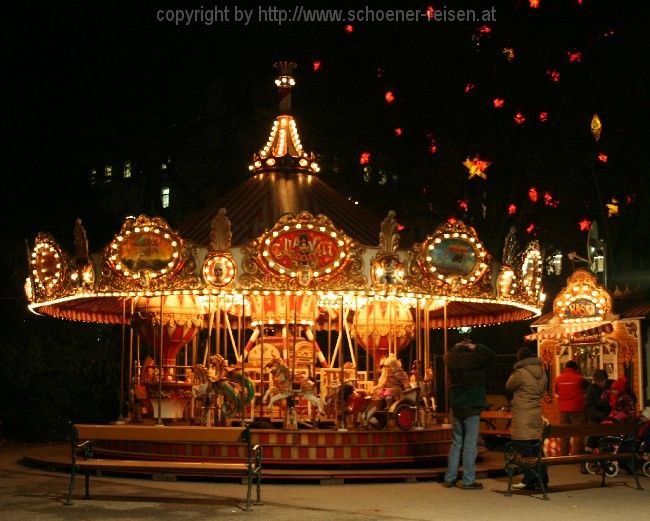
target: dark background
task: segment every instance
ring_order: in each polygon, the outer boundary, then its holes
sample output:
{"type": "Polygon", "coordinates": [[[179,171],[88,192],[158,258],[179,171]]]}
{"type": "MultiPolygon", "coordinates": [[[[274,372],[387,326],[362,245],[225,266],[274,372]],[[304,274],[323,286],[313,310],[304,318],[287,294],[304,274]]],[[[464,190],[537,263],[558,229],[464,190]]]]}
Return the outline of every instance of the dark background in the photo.
{"type": "MultiPolygon", "coordinates": [[[[71,250],[74,218],[82,217],[94,252],[110,241],[126,215],[142,213],[163,215],[174,226],[245,178],[252,153],[263,145],[277,111],[274,62],[293,59],[298,65],[292,103],[304,147],[320,154],[323,180],[381,215],[394,208],[403,227],[402,244],[420,240],[451,215],[475,227],[488,248],[499,258],[506,231],[516,225],[521,245],[537,237],[547,260],[555,253],[574,251],[585,257],[587,234],[577,224],[584,219],[597,222],[608,247],[609,285],[647,290],[649,224],[648,43],[643,2],[541,0],[539,9],[532,9],[528,1],[366,2],[373,9],[405,7],[446,9],[495,7],[496,22],[353,23],[349,33],[345,23],[268,23],[177,26],[156,21],[157,10],[192,6],[186,2],[67,2],[12,11],[4,35],[2,180],[3,184],[0,304],[5,325],[0,344],[0,418],[4,435],[24,439],[60,439],[67,419],[101,421],[116,418],[118,407],[120,329],[62,322],[28,313],[22,289],[26,273],[26,247],[40,230],[51,232],[65,249],[71,250]],[[468,177],[463,160],[477,155],[492,162],[485,180],[468,177]],[[130,181],[102,182],[103,166],[113,164],[117,174],[126,159],[135,166],[130,181]],[[589,131],[593,113],[599,114],[604,128],[598,143],[589,131]],[[170,209],[160,207],[161,184],[173,186],[170,209]],[[609,218],[605,204],[618,199],[619,214],[609,218]],[[536,204],[527,197],[533,185],[541,196],[536,204]],[[370,152],[370,165],[360,165],[361,153],[370,152]],[[90,170],[98,169],[100,180],[90,183],[90,170]],[[546,191],[558,207],[542,203],[546,191]],[[513,120],[519,111],[527,119],[520,125],[513,120]],[[494,108],[494,98],[506,100],[502,109],[494,108]],[[514,60],[507,60],[504,48],[514,49],[514,60]],[[390,90],[396,99],[389,105],[384,96],[390,90]],[[581,61],[569,61],[569,54],[578,52],[581,61]],[[561,75],[558,83],[551,80],[553,70],[561,75]],[[513,216],[506,211],[511,204],[518,206],[513,216]]],[[[526,323],[477,331],[476,335],[503,354],[515,352],[529,328],[526,323]]],[[[544,275],[550,302],[572,268],[565,257],[564,272],[544,275]]],[[[306,8],[352,8],[356,3],[304,3],[306,8]]],[[[497,390],[503,378],[500,373],[491,386],[497,390]]],[[[242,1],[238,7],[258,8],[242,1]]]]}

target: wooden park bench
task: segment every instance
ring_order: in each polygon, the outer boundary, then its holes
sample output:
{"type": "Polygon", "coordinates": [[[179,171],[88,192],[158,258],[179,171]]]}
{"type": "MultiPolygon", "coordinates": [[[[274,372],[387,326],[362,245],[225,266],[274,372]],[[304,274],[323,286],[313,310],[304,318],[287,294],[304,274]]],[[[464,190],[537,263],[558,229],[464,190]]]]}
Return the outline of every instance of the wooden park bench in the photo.
{"type": "Polygon", "coordinates": [[[504,447],[505,467],[508,478],[508,485],[507,496],[512,496],[512,480],[516,471],[530,470],[537,476],[539,485],[543,493],[543,498],[548,499],[545,486],[542,480],[542,467],[554,465],[599,463],[602,478],[601,486],[605,486],[608,466],[617,461],[627,461],[633,472],[638,490],[642,490],[636,471],[636,452],[621,452],[612,450],[613,445],[619,445],[622,439],[629,435],[635,435],[636,425],[632,423],[610,424],[585,424],[581,425],[563,424],[547,425],[540,440],[531,448],[515,441],[508,442],[504,447]],[[543,456],[544,439],[549,438],[588,437],[593,436],[600,437],[598,449],[591,453],[561,456],[543,456]]]}
{"type": "Polygon", "coordinates": [[[68,492],[65,504],[70,506],[76,474],[81,473],[85,474],[85,498],[90,499],[89,482],[91,473],[104,471],[137,473],[153,475],[163,473],[197,476],[220,477],[242,477],[247,486],[247,490],[244,510],[250,511],[253,481],[256,480],[256,505],[262,504],[260,493],[262,466],[262,448],[258,445],[252,446],[249,428],[245,427],[160,426],[128,425],[119,426],[101,425],[70,424],[72,432],[71,437],[71,474],[68,492]],[[224,462],[214,461],[190,461],[174,460],[104,459],[96,457],[92,446],[98,440],[124,440],[207,444],[212,443],[245,443],[247,448],[245,457],[238,461],[236,456],[224,462]]]}

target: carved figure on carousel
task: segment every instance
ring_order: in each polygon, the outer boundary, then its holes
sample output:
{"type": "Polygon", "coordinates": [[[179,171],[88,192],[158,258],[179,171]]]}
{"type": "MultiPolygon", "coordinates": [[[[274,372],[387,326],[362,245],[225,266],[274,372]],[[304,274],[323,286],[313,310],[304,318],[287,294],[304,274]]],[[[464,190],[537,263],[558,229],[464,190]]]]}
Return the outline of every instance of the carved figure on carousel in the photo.
{"type": "Polygon", "coordinates": [[[212,426],[214,422],[212,404],[216,395],[219,405],[218,414],[219,418],[218,423],[223,419],[242,412],[244,408],[254,398],[254,386],[252,381],[244,374],[239,366],[230,366],[222,355],[214,355],[209,358],[209,369],[202,365],[195,365],[192,369],[192,382],[196,384],[192,386],[193,397],[204,400],[201,418],[201,425],[212,426]]]}
{"type": "Polygon", "coordinates": [[[273,353],[272,358],[264,367],[270,372],[272,379],[272,384],[266,392],[263,398],[263,402],[268,401],[267,411],[271,411],[274,405],[278,400],[287,399],[291,402],[295,397],[299,396],[313,403],[321,414],[323,413],[323,406],[319,397],[315,395],[316,386],[311,379],[298,375],[293,379],[291,370],[283,360],[273,353]]]}

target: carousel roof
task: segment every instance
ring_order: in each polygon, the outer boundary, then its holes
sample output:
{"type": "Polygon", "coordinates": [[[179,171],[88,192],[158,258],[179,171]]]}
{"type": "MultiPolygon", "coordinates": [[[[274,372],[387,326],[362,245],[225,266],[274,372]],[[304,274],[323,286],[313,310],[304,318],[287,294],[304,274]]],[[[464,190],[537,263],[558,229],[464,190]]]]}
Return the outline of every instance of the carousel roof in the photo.
{"type": "Polygon", "coordinates": [[[289,115],[293,64],[279,63],[280,111],[266,145],[254,155],[250,179],[181,225],[180,231],[172,230],[162,217],[128,217],[111,242],[98,252],[89,254],[85,230],[79,220],[75,227],[75,252],[67,254],[50,234],[39,233],[30,256],[30,272],[24,288],[32,311],[64,319],[106,323],[130,323],[140,315],[164,311],[167,321],[200,321],[218,309],[228,314],[240,314],[250,306],[251,324],[268,321],[273,312],[277,323],[309,323],[318,327],[325,309],[354,309],[364,301],[398,302],[410,308],[427,309],[429,328],[489,325],[539,316],[543,296],[541,284],[542,261],[538,242],[532,241],[523,252],[513,253],[502,264],[494,262],[473,228],[459,221],[441,223],[423,242],[399,249],[398,223],[392,210],[383,221],[332,188],[315,175],[320,171],[315,154],[304,152],[294,119],[289,115]],[[311,302],[310,312],[303,316],[286,310],[301,307],[300,301],[311,302]],[[282,312],[267,310],[267,300],[284,307],[282,312]]]}
{"type": "Polygon", "coordinates": [[[275,224],[282,215],[302,211],[307,211],[314,215],[322,214],[328,216],[336,226],[344,230],[353,238],[363,244],[370,245],[376,244],[381,220],[369,211],[351,201],[314,175],[276,170],[270,172],[256,174],[241,185],[197,214],[179,227],[180,233],[186,238],[198,244],[208,244],[211,224],[221,208],[225,208],[231,222],[232,242],[236,245],[242,244],[258,235],[275,224]]]}

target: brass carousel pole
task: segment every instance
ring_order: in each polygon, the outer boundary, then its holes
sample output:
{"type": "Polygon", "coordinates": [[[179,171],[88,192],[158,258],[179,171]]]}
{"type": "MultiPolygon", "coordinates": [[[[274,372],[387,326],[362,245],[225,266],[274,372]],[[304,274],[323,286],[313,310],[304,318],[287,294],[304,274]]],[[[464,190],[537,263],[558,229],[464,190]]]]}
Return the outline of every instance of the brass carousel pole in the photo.
{"type": "Polygon", "coordinates": [[[163,320],[163,304],[164,296],[160,295],[160,313],[159,344],[160,348],[159,355],[159,359],[158,390],[158,416],[156,424],[158,426],[163,426],[162,415],[162,390],[163,368],[163,343],[164,339],[163,328],[164,327],[163,320]]]}
{"type": "MultiPolygon", "coordinates": [[[[447,312],[447,301],[445,298],[443,308],[443,342],[444,358],[446,361],[446,356],[448,351],[448,347],[447,312]]],[[[450,418],[449,413],[448,391],[448,387],[449,379],[448,370],[445,362],[445,379],[444,377],[445,385],[444,391],[445,401],[445,413],[447,417],[446,423],[449,423],[450,418]]]]}
{"type": "Polygon", "coordinates": [[[123,299],[121,342],[121,354],[120,377],[119,409],[118,423],[125,423],[124,411],[125,393],[124,394],[125,380],[125,357],[126,345],[125,347],[126,339],[126,299],[123,299]]]}
{"type": "Polygon", "coordinates": [[[132,386],[134,385],[133,364],[134,359],[133,354],[133,346],[134,334],[132,321],[134,312],[134,301],[132,298],[131,303],[130,319],[129,334],[129,358],[128,356],[129,364],[128,376],[129,398],[129,410],[132,411],[133,402],[135,398],[132,393],[132,386]]]}
{"type": "MultiPolygon", "coordinates": [[[[347,431],[346,424],[345,409],[344,394],[343,390],[344,386],[344,362],[342,340],[340,346],[338,353],[338,361],[340,373],[339,379],[341,392],[340,393],[340,423],[337,430],[343,432],[347,431]]],[[[345,320],[344,311],[344,296],[341,294],[340,308],[339,317],[340,315],[339,324],[339,335],[344,335],[344,326],[343,321],[345,320]]]]}

